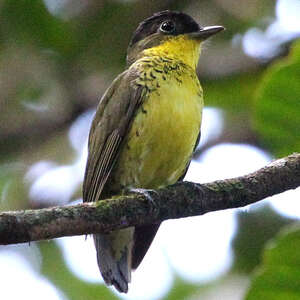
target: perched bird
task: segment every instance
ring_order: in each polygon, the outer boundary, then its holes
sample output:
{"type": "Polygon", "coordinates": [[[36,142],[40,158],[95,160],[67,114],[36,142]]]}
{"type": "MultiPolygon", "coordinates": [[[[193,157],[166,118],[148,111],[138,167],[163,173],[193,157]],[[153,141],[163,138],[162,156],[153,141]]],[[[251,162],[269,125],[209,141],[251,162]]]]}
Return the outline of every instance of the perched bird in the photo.
{"type": "MultiPolygon", "coordinates": [[[[169,185],[183,179],[200,136],[200,129],[203,104],[203,94],[196,72],[202,42],[209,37],[223,30],[222,26],[201,27],[189,16],[180,12],[162,11],[141,22],[133,35],[127,51],[127,69],[114,80],[100,101],[90,130],[88,148],[88,158],[83,187],[83,200],[87,202],[103,200],[132,189],[155,189],[169,185]]],[[[106,284],[115,286],[118,291],[127,293],[132,270],[138,267],[147,251],[158,229],[160,224],[152,224],[143,226],[131,227],[106,234],[95,234],[94,238],[99,269],[106,284]]]]}

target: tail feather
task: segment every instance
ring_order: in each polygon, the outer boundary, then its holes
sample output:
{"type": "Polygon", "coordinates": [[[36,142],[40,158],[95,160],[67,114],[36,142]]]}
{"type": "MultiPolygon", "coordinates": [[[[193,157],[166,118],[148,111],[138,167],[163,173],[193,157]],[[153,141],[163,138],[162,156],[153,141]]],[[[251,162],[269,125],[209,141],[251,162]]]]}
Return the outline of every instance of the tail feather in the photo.
{"type": "Polygon", "coordinates": [[[153,240],[160,225],[161,224],[152,224],[148,225],[138,226],[135,227],[134,236],[134,241],[132,253],[132,269],[137,269],[137,268],[143,259],[149,248],[153,240]]]}
{"type": "Polygon", "coordinates": [[[131,261],[134,227],[129,228],[113,232],[109,234],[98,234],[94,235],[94,240],[97,253],[97,260],[100,271],[104,280],[107,285],[112,285],[120,292],[127,293],[128,289],[128,284],[131,280],[131,261]]]}

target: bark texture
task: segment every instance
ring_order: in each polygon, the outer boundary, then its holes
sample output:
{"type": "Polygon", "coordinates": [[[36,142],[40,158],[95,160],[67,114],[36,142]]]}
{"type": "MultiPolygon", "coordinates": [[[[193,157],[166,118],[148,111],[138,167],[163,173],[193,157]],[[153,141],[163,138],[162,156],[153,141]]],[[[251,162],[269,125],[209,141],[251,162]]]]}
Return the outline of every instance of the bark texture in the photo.
{"type": "Polygon", "coordinates": [[[271,196],[300,186],[300,154],[296,153],[275,161],[263,168],[253,173],[240,177],[212,182],[205,184],[198,184],[190,182],[183,182],[154,191],[150,190],[145,194],[133,194],[120,196],[94,203],[87,203],[78,205],[35,210],[3,212],[0,215],[0,244],[3,245],[69,236],[96,233],[103,233],[134,225],[140,225],[159,222],[169,219],[200,215],[213,211],[239,207],[251,204],[271,196]]]}

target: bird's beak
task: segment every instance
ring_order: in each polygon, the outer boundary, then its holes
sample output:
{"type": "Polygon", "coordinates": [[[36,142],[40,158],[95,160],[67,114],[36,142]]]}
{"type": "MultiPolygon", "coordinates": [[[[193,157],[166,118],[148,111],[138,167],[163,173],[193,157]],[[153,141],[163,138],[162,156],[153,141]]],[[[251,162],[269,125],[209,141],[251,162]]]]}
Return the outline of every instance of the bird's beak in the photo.
{"type": "Polygon", "coordinates": [[[191,39],[200,40],[198,41],[203,41],[210,37],[211,36],[219,32],[224,30],[225,28],[222,26],[208,26],[202,28],[198,31],[196,32],[188,33],[188,35],[191,39]]]}

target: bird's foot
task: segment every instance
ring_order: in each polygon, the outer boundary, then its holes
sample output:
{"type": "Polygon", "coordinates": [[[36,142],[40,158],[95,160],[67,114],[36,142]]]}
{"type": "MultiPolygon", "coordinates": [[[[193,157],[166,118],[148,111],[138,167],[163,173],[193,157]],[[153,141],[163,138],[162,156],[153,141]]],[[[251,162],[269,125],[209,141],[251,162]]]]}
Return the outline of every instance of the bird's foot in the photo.
{"type": "Polygon", "coordinates": [[[158,192],[157,191],[152,189],[135,188],[131,188],[126,191],[130,194],[138,194],[142,195],[148,200],[152,207],[153,212],[157,207],[157,206],[156,202],[153,200],[153,196],[150,195],[153,194],[157,196],[159,196],[158,192]]]}

